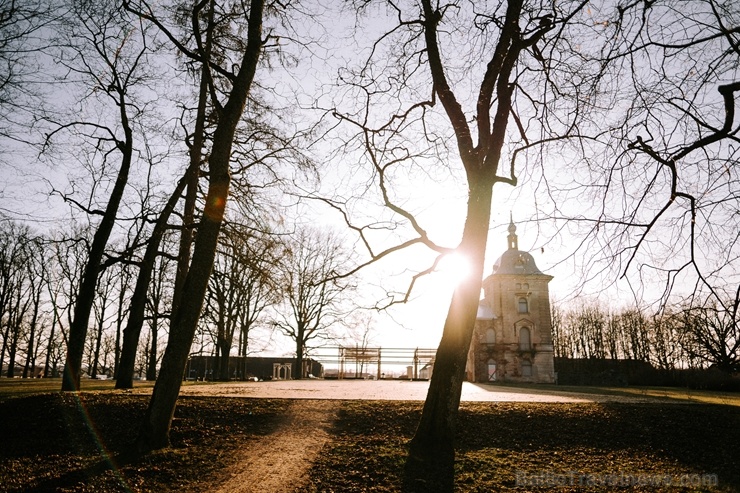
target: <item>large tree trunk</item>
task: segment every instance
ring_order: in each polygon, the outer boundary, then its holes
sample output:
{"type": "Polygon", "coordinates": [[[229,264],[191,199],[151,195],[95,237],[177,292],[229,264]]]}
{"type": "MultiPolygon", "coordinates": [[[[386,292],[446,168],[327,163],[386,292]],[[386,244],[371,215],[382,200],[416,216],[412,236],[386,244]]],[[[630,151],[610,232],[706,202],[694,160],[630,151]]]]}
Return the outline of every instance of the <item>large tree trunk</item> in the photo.
{"type": "Polygon", "coordinates": [[[114,350],[113,378],[117,381],[119,372],[119,366],[122,347],[122,337],[123,323],[124,309],[123,309],[126,296],[127,276],[124,269],[121,269],[121,274],[120,279],[121,281],[118,300],[116,326],[116,334],[114,350]]]}
{"type": "Polygon", "coordinates": [[[105,303],[104,301],[101,307],[100,319],[98,320],[98,324],[95,341],[95,345],[93,355],[93,361],[91,373],[90,375],[93,379],[97,377],[100,352],[102,342],[104,323],[104,319],[105,303]]]}
{"type": "Polygon", "coordinates": [[[146,379],[153,382],[156,378],[157,353],[158,321],[158,313],[154,312],[151,327],[151,337],[149,355],[146,373],[146,379]]]}
{"type": "Polygon", "coordinates": [[[30,326],[30,332],[28,342],[27,356],[23,373],[23,378],[28,378],[29,370],[32,378],[33,376],[35,364],[36,350],[35,343],[40,301],[40,289],[33,294],[33,313],[30,326]]]}
{"type": "Polygon", "coordinates": [[[188,271],[183,288],[183,298],[189,301],[181,305],[173,317],[168,344],[163,357],[159,374],[137,443],[139,450],[143,452],[163,448],[169,445],[169,432],[190,349],[196,330],[215,256],[218,238],[224,214],[230,183],[229,166],[233,141],[238,123],[242,115],[256,70],[262,46],[261,32],[263,8],[263,0],[251,0],[250,7],[248,42],[239,71],[234,81],[228,101],[220,113],[213,139],[213,146],[209,162],[209,184],[203,216],[198,229],[191,266],[188,271]]]}
{"type": "Polygon", "coordinates": [[[484,183],[471,184],[469,195],[467,217],[459,251],[467,257],[471,265],[471,275],[457,287],[453,295],[444,327],[442,338],[436,354],[433,372],[421,419],[414,437],[410,443],[403,491],[422,492],[453,492],[454,441],[455,427],[468,352],[474,327],[480,295],[491,209],[492,181],[483,179],[484,183]]]}
{"type": "Polygon", "coordinates": [[[230,344],[227,344],[227,340],[221,340],[219,344],[219,349],[220,355],[219,359],[218,376],[218,380],[223,381],[230,381],[231,379],[230,371],[229,366],[230,354],[230,344]]]}
{"type": "Polygon", "coordinates": [[[305,329],[302,328],[302,325],[299,321],[296,339],[296,367],[292,369],[292,373],[291,378],[296,379],[303,379],[303,366],[305,347],[304,334],[305,336],[305,329]]]}
{"type": "Polygon", "coordinates": [[[123,332],[123,340],[116,383],[116,389],[129,389],[133,387],[133,377],[135,369],[135,362],[137,350],[144,319],[148,288],[163,235],[167,228],[169,218],[181,196],[191,175],[197,175],[198,169],[191,166],[186,172],[185,176],[180,180],[161,213],[153,230],[143,258],[130,304],[129,315],[126,327],[123,332]]]}
{"type": "Polygon", "coordinates": [[[55,307],[53,311],[52,319],[48,341],[45,354],[46,354],[45,361],[44,365],[43,378],[47,378],[51,376],[50,371],[49,373],[52,356],[52,351],[54,343],[55,332],[57,321],[57,311],[55,307]]]}
{"type": "Polygon", "coordinates": [[[62,391],[78,391],[80,387],[80,379],[82,360],[91,310],[95,296],[100,264],[109,238],[115,222],[117,213],[128,179],[133,153],[133,134],[128,122],[126,111],[126,104],[121,96],[120,106],[121,122],[125,135],[125,140],[119,143],[119,148],[122,154],[122,160],[118,175],[103,216],[94,236],[80,286],[75,300],[74,317],[69,331],[67,352],[62,385],[62,391]]]}
{"type": "Polygon", "coordinates": [[[534,43],[550,29],[550,24],[546,22],[523,43],[519,26],[523,0],[509,0],[499,38],[489,61],[480,87],[474,120],[477,124],[478,144],[474,145],[468,119],[447,80],[437,38],[437,27],[443,17],[443,12],[435,8],[430,0],[422,0],[426,46],[434,88],[455,132],[459,153],[465,167],[469,189],[467,217],[459,250],[468,258],[471,265],[470,278],[458,286],[453,295],[437,354],[433,373],[419,426],[411,443],[405,471],[404,491],[452,492],[454,483],[454,442],[455,426],[468,353],[478,307],[489,224],[493,184],[501,181],[514,185],[517,180],[498,177],[497,173],[511,108],[512,86],[508,81],[522,49],[534,43]]]}
{"type": "Polygon", "coordinates": [[[138,443],[140,451],[144,452],[163,448],[169,445],[169,431],[188,356],[199,318],[213,261],[229,185],[229,173],[214,173],[212,169],[205,213],[200,225],[194,251],[192,264],[189,269],[184,288],[184,293],[189,302],[181,305],[173,321],[168,344],[164,354],[160,371],[145,418],[138,443]]]}

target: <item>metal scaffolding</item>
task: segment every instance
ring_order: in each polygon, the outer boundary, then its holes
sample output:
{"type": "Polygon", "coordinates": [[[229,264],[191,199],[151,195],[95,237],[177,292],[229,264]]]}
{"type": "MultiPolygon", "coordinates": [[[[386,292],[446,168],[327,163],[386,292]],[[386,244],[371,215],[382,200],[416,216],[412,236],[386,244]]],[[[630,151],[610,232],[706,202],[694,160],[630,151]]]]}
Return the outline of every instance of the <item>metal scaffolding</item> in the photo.
{"type": "Polygon", "coordinates": [[[325,365],[338,365],[337,379],[352,378],[373,378],[380,379],[384,377],[383,367],[401,366],[406,368],[406,376],[410,379],[428,379],[431,374],[437,349],[421,348],[397,348],[363,347],[359,346],[347,346],[325,347],[311,352],[311,357],[325,365]]]}

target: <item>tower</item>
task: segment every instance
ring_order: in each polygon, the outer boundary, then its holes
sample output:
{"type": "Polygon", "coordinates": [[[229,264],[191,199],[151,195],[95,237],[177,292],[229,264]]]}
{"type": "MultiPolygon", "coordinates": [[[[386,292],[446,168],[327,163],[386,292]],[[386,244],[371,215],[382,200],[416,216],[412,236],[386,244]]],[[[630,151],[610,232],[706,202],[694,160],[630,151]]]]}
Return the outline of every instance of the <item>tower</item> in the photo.
{"type": "Polygon", "coordinates": [[[483,280],[483,298],[480,302],[466,368],[467,380],[475,382],[491,382],[496,381],[554,383],[553,346],[548,284],[553,277],[539,271],[531,254],[519,250],[515,224],[511,220],[508,228],[507,249],[494,264],[492,274],[483,280]]]}

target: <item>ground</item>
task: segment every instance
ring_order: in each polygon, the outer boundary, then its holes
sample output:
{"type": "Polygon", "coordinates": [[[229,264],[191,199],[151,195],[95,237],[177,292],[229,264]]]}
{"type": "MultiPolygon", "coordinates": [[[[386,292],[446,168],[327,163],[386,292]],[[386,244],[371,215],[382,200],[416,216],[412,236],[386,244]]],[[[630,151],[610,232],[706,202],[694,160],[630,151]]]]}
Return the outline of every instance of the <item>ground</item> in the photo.
{"type": "MultiPolygon", "coordinates": [[[[95,381],[81,394],[41,393],[43,385],[0,381],[0,491],[161,492],[309,492],[398,491],[406,445],[419,418],[426,382],[314,381],[184,386],[173,425],[172,448],[141,458],[131,457],[126,452],[145,409],[150,389],[142,386],[131,392],[112,391],[95,381]]],[[[563,389],[554,387],[523,388],[465,384],[458,433],[458,459],[456,463],[456,491],[549,491],[555,485],[558,491],[605,490],[607,480],[633,491],[740,491],[740,481],[735,452],[740,439],[740,399],[737,395],[654,389],[563,389]]]]}
{"type": "Polygon", "coordinates": [[[293,491],[306,482],[309,469],[316,459],[318,454],[329,439],[329,430],[336,417],[336,407],[332,401],[326,400],[313,401],[295,400],[290,402],[284,411],[276,429],[236,451],[235,464],[224,472],[218,487],[213,490],[222,493],[258,493],[271,492],[280,493],[293,491]]]}

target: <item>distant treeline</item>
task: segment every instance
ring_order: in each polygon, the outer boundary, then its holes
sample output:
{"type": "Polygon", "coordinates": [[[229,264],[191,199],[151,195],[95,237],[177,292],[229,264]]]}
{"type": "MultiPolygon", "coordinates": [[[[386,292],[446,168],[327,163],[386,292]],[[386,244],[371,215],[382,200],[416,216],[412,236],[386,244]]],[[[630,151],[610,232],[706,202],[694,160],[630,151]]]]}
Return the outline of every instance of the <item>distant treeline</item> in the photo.
{"type": "Polygon", "coordinates": [[[552,313],[555,366],[560,384],[609,385],[662,385],[717,389],[740,390],[740,370],[737,310],[738,302],[736,298],[723,306],[715,304],[700,306],[682,303],[656,313],[637,308],[609,311],[597,303],[584,304],[574,308],[565,308],[553,303],[552,313]]]}

